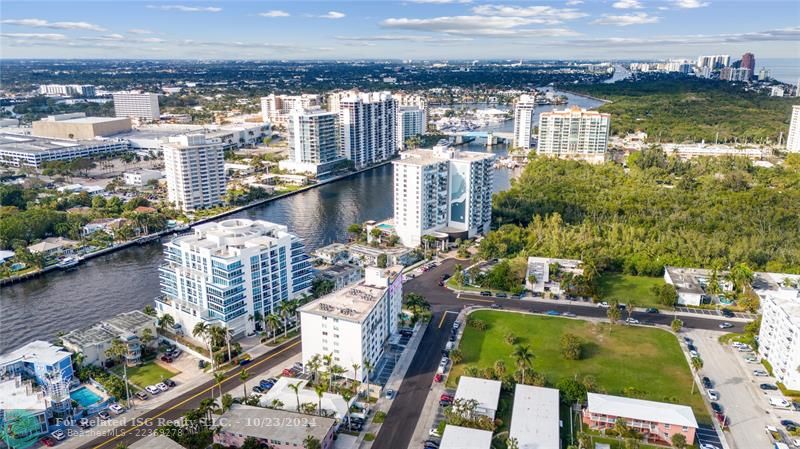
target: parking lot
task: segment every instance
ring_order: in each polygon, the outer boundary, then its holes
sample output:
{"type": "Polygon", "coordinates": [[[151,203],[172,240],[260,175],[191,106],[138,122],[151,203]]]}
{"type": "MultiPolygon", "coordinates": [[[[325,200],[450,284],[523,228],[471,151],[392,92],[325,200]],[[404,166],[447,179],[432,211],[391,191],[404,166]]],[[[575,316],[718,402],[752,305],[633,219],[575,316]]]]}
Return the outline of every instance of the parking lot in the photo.
{"type": "MultiPolygon", "coordinates": [[[[700,375],[709,377],[713,383],[713,388],[720,395],[717,401],[723,408],[723,412],[728,420],[729,426],[726,439],[732,449],[770,448],[772,442],[764,427],[768,425],[783,429],[779,422],[784,419],[790,419],[796,422],[800,421],[800,412],[770,407],[769,397],[781,396],[779,391],[763,391],[758,386],[763,383],[776,384],[773,377],[752,375],[754,370],[763,370],[761,363],[750,363],[745,360],[746,353],[737,351],[729,346],[724,346],[718,342],[719,332],[695,329],[685,333],[692,339],[703,362],[703,367],[700,371],[700,375]]],[[[705,436],[705,432],[699,433],[698,438],[702,443],[705,436]]]]}
{"type": "MultiPolygon", "coordinates": [[[[692,308],[678,306],[674,309],[679,312],[719,317],[722,316],[721,312],[717,310],[692,308]]],[[[757,318],[757,315],[755,314],[743,312],[732,312],[733,316],[730,318],[737,318],[742,319],[753,320],[757,318]]]]}

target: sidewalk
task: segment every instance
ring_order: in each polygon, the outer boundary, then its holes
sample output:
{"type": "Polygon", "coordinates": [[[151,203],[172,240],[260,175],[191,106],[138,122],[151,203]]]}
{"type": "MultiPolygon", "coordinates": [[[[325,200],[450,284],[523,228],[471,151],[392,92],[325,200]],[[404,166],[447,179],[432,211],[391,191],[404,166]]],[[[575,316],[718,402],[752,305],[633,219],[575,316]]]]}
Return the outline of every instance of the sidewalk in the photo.
{"type": "MultiPolygon", "coordinates": [[[[386,384],[385,389],[393,389],[396,393],[400,388],[406,373],[415,355],[424,334],[428,322],[417,322],[414,329],[414,334],[406,346],[386,384]]],[[[367,433],[371,433],[377,436],[380,430],[381,424],[377,424],[373,422],[374,417],[378,410],[388,414],[386,419],[392,419],[388,413],[393,401],[385,398],[382,393],[372,408],[373,412],[370,416],[363,430],[359,435],[354,446],[363,449],[372,447],[372,442],[365,441],[364,437],[367,433]]]]}

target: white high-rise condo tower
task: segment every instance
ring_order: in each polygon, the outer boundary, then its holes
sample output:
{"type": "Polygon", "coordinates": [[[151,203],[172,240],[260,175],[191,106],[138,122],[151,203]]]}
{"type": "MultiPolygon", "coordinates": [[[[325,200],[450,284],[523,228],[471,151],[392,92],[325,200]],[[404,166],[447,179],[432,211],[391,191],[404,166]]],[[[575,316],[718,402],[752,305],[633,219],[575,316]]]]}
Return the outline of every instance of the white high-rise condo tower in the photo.
{"type": "Polygon", "coordinates": [[[540,113],[537,148],[537,154],[562,158],[583,159],[592,162],[603,162],[607,151],[610,126],[610,114],[590,111],[574,106],[565,110],[540,113]]]}
{"type": "Polygon", "coordinates": [[[338,125],[338,114],[326,111],[319,108],[307,109],[297,107],[290,113],[287,127],[288,131],[289,159],[280,161],[279,164],[280,168],[295,172],[307,172],[316,175],[324,174],[332,171],[342,159],[341,155],[338,125]]]}
{"type": "Polygon", "coordinates": [[[290,114],[294,109],[299,108],[307,109],[320,106],[320,96],[315,94],[289,95],[278,95],[273,94],[261,98],[262,120],[277,125],[287,126],[290,114]]]}
{"type": "Polygon", "coordinates": [[[126,92],[112,93],[116,117],[129,117],[141,122],[151,122],[160,120],[160,112],[158,100],[158,94],[154,93],[126,92]]]}
{"type": "Polygon", "coordinates": [[[787,152],[800,152],[800,105],[794,105],[792,109],[791,119],[789,131],[787,138],[787,152]]]}
{"type": "Polygon", "coordinates": [[[311,286],[313,275],[302,241],[288,231],[286,226],[258,220],[229,219],[218,222],[205,223],[194,227],[194,234],[178,237],[164,245],[164,263],[159,269],[162,296],[155,301],[159,315],[170,314],[185,334],[190,335],[195,325],[200,322],[228,327],[236,337],[251,334],[255,329],[255,321],[251,318],[258,312],[262,317],[278,311],[279,304],[304,294],[311,286]]]}
{"type": "Polygon", "coordinates": [[[527,150],[531,148],[531,144],[533,129],[533,122],[535,106],[535,96],[526,94],[520,96],[517,100],[514,112],[514,139],[513,143],[514,147],[527,150]]]}
{"type": "Polygon", "coordinates": [[[404,148],[406,140],[412,137],[424,134],[426,130],[426,115],[424,109],[417,107],[400,107],[398,114],[398,132],[399,144],[398,148],[404,148]]]}
{"type": "Polygon", "coordinates": [[[338,112],[342,147],[344,157],[353,161],[355,168],[360,168],[387,160],[395,155],[398,149],[397,116],[398,109],[396,101],[389,92],[360,93],[350,92],[337,97],[338,104],[331,103],[332,112],[338,112]]]}
{"type": "Polygon", "coordinates": [[[494,155],[490,153],[460,151],[446,146],[438,146],[431,149],[421,149],[403,152],[400,160],[394,161],[394,221],[395,229],[403,245],[411,247],[419,246],[424,235],[464,239],[488,232],[491,220],[491,201],[493,190],[494,169],[493,165],[494,155]]]}
{"type": "Polygon", "coordinates": [[[169,144],[162,145],[166,175],[168,199],[180,210],[191,211],[214,206],[221,204],[226,191],[226,181],[224,167],[224,158],[223,143],[213,143],[207,142],[204,134],[195,134],[169,138],[169,144]]]}

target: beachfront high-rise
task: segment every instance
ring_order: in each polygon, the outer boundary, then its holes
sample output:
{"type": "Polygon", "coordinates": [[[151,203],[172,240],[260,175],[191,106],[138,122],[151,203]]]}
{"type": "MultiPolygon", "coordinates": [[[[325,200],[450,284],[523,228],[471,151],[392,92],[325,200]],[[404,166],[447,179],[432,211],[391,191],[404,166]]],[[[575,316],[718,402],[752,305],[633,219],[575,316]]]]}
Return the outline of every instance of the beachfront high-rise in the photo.
{"type": "Polygon", "coordinates": [[[573,107],[565,110],[540,113],[537,148],[537,154],[562,158],[582,159],[594,162],[603,162],[607,150],[610,125],[610,114],[573,107]]]}
{"type": "Polygon", "coordinates": [[[169,138],[169,143],[162,145],[166,175],[168,199],[179,209],[185,211],[192,211],[220,205],[226,192],[226,181],[224,169],[224,158],[223,143],[207,142],[204,134],[193,134],[169,138]]]}
{"type": "Polygon", "coordinates": [[[791,120],[787,140],[787,152],[800,152],[800,105],[794,105],[792,108],[791,120]]]}
{"type": "Polygon", "coordinates": [[[158,93],[128,92],[112,93],[115,113],[115,117],[128,117],[139,122],[152,122],[160,120],[160,113],[158,97],[158,93]]]}
{"type": "Polygon", "coordinates": [[[274,125],[287,126],[291,112],[297,108],[301,108],[306,109],[320,106],[320,96],[315,94],[289,95],[280,95],[270,94],[269,96],[261,98],[262,121],[269,122],[274,125]]]}
{"type": "Polygon", "coordinates": [[[394,227],[403,245],[413,247],[420,245],[423,236],[447,237],[453,240],[460,238],[464,239],[488,232],[491,220],[491,200],[493,189],[494,170],[493,166],[494,154],[488,153],[463,151],[438,145],[432,149],[421,149],[402,152],[400,160],[394,161],[394,227]]]}
{"type": "Polygon", "coordinates": [[[357,169],[388,160],[396,154],[398,148],[397,119],[398,106],[396,101],[389,92],[375,92],[367,93],[347,92],[335,97],[336,101],[329,102],[330,111],[339,113],[340,136],[343,156],[352,161],[357,169]]]}
{"type": "Polygon", "coordinates": [[[513,147],[528,150],[531,148],[531,143],[533,131],[533,122],[535,106],[535,96],[525,94],[520,96],[517,100],[514,111],[514,118],[513,147]]]}
{"type": "Polygon", "coordinates": [[[279,164],[280,168],[295,172],[307,172],[316,175],[327,173],[333,170],[342,159],[341,155],[338,125],[338,114],[317,108],[310,109],[296,108],[289,114],[288,127],[289,159],[280,161],[279,164]]]}
{"type": "Polygon", "coordinates": [[[164,245],[164,264],[159,268],[162,297],[155,301],[159,315],[170,314],[188,336],[198,322],[228,327],[237,338],[252,333],[255,329],[254,317],[257,311],[262,317],[277,312],[281,303],[296,298],[309,290],[314,275],[302,240],[288,231],[286,226],[259,220],[230,219],[195,226],[193,234],[179,237],[164,245]]]}

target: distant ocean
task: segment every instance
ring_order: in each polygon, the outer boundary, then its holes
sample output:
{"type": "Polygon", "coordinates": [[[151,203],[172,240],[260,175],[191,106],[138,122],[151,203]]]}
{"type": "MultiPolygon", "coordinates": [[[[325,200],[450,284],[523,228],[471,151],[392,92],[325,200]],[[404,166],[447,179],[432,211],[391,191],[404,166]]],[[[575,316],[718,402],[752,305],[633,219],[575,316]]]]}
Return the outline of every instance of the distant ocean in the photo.
{"type": "Polygon", "coordinates": [[[762,67],[768,69],[771,77],[782,82],[796,85],[800,79],[800,59],[776,59],[765,58],[759,59],[756,54],[756,75],[762,67]]]}

